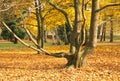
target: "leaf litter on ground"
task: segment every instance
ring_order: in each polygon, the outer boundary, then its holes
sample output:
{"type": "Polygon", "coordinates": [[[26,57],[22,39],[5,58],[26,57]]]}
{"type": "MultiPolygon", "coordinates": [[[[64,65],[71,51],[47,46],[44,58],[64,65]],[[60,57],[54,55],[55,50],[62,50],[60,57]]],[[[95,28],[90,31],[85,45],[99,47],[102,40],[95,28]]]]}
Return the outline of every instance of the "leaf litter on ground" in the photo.
{"type": "MultiPolygon", "coordinates": [[[[13,52],[5,50],[0,52],[0,81],[120,81],[120,46],[98,46],[95,50],[89,57],[87,61],[87,66],[75,69],[66,69],[65,66],[66,62],[67,64],[67,60],[64,58],[56,58],[51,56],[47,56],[42,54],[37,55],[35,51],[27,49],[26,50],[25,52],[16,52],[20,49],[15,49],[15,52],[13,52]]],[[[53,52],[60,51],[68,52],[69,47],[67,46],[61,46],[63,47],[58,46],[54,46],[52,47],[48,47],[44,49],[51,51],[49,52],[53,52]]]]}

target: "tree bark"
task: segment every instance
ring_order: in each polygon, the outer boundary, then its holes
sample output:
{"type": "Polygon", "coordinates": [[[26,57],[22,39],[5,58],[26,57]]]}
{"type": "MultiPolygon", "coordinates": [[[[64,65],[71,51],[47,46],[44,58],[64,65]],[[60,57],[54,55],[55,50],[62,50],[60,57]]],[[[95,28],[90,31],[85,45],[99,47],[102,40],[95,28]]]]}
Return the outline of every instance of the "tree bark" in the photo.
{"type": "Polygon", "coordinates": [[[113,42],[113,24],[112,17],[110,22],[111,24],[110,35],[110,42],[113,42]]]}
{"type": "Polygon", "coordinates": [[[44,42],[47,43],[47,30],[44,30],[44,42]]]}
{"type": "Polygon", "coordinates": [[[66,28],[64,27],[63,33],[64,35],[64,40],[66,46],[69,42],[68,41],[68,40],[66,32],[66,28]]]}
{"type": "Polygon", "coordinates": [[[105,41],[106,37],[106,23],[107,22],[103,23],[102,33],[100,41],[103,42],[101,41],[105,41]]]}
{"type": "Polygon", "coordinates": [[[52,43],[54,46],[55,42],[55,33],[52,31],[51,30],[52,36],[52,43]]]}
{"type": "Polygon", "coordinates": [[[98,30],[97,39],[101,38],[100,37],[101,29],[101,25],[98,26],[98,30]]]}
{"type": "MultiPolygon", "coordinates": [[[[39,5],[38,0],[35,0],[35,4],[36,12],[36,16],[38,28],[37,37],[37,41],[38,45],[37,48],[40,49],[41,48],[40,45],[40,22],[39,9],[39,5]]],[[[40,53],[38,50],[38,55],[40,53]]]]}
{"type": "Polygon", "coordinates": [[[17,44],[18,42],[18,41],[14,36],[14,44],[17,44]]]}
{"type": "Polygon", "coordinates": [[[80,8],[80,4],[79,0],[74,0],[75,14],[75,24],[72,34],[72,40],[71,38],[72,42],[71,40],[72,45],[75,49],[75,51],[71,53],[74,55],[69,59],[71,60],[68,60],[68,64],[66,64],[70,67],[71,66],[77,68],[82,66],[86,64],[86,60],[88,56],[93,50],[96,46],[97,40],[97,27],[98,27],[97,25],[98,13],[96,12],[99,7],[99,1],[97,0],[92,0],[92,11],[91,18],[90,31],[90,35],[88,45],[86,45],[83,49],[79,49],[81,48],[81,44],[78,40],[79,38],[79,34],[81,29],[80,28],[81,23],[80,20],[81,19],[80,16],[80,10],[79,12],[80,8]]]}
{"type": "Polygon", "coordinates": [[[88,44],[89,38],[89,30],[87,29],[85,29],[85,43],[84,41],[83,46],[86,46],[88,44]]]}
{"type": "Polygon", "coordinates": [[[61,44],[60,39],[58,34],[58,30],[56,28],[55,32],[56,36],[56,41],[57,45],[60,45],[61,44]]]}
{"type": "Polygon", "coordinates": [[[44,18],[41,18],[41,48],[45,47],[44,46],[44,18]]]}
{"type": "Polygon", "coordinates": [[[98,22],[97,24],[98,18],[98,14],[97,10],[99,9],[99,0],[92,0],[92,12],[91,17],[90,30],[90,34],[89,38],[90,36],[89,41],[89,46],[94,47],[96,47],[97,41],[97,32],[98,22]]]}
{"type": "Polygon", "coordinates": [[[40,36],[41,42],[41,48],[45,47],[44,46],[44,18],[42,14],[43,7],[42,2],[41,0],[38,0],[39,13],[41,23],[41,27],[40,30],[41,28],[40,32],[41,31],[40,35],[42,36],[40,36]]]}

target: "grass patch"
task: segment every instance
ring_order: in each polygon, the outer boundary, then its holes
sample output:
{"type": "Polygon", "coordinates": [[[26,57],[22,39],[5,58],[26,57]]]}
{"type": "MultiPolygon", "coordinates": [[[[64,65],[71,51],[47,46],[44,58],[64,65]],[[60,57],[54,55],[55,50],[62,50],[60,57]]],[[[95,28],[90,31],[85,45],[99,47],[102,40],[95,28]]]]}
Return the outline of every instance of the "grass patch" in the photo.
{"type": "Polygon", "coordinates": [[[0,47],[5,48],[17,48],[15,47],[19,48],[17,47],[22,48],[24,47],[24,45],[17,43],[19,44],[7,43],[0,43],[0,47]]]}
{"type": "Polygon", "coordinates": [[[19,43],[18,44],[8,43],[0,43],[0,50],[4,51],[8,50],[7,51],[16,49],[23,50],[21,49],[26,49],[27,47],[19,43]]]}
{"type": "MultiPolygon", "coordinates": [[[[20,50],[27,49],[29,48],[20,43],[16,44],[9,42],[0,42],[0,50],[3,50],[1,51],[6,50],[10,50],[19,49],[20,50]]],[[[44,47],[54,46],[58,46],[57,44],[54,44],[54,45],[50,42],[46,42],[48,43],[44,43],[44,47]]],[[[31,42],[27,42],[28,44],[33,46],[35,45],[31,42]]],[[[65,45],[62,43],[61,43],[61,45],[58,45],[61,46],[65,45]]]]}

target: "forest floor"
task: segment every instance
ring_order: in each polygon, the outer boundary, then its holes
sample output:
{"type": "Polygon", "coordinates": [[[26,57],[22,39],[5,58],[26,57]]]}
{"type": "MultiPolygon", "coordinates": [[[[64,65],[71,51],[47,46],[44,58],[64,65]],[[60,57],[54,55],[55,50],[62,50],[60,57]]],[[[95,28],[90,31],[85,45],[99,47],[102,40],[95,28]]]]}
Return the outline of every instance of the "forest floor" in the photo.
{"type": "MultiPolygon", "coordinates": [[[[56,58],[51,56],[47,56],[42,54],[36,54],[36,52],[30,49],[26,48],[23,49],[21,46],[21,48],[11,49],[13,48],[9,48],[3,49],[5,48],[0,47],[0,81],[120,81],[120,46],[118,45],[99,45],[95,50],[89,57],[87,61],[88,66],[75,69],[66,69],[65,66],[66,62],[67,64],[67,60],[64,58],[56,58]]],[[[45,48],[45,49],[51,52],[56,52],[61,51],[68,52],[69,47],[67,46],[53,46],[49,47],[49,46],[45,48]]]]}

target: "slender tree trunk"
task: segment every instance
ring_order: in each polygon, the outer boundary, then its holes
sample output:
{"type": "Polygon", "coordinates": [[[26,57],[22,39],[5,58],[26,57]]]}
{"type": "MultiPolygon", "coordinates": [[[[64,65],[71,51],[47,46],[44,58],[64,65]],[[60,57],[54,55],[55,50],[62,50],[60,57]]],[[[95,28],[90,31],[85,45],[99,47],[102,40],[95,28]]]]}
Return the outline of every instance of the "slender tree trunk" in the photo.
{"type": "Polygon", "coordinates": [[[41,48],[45,47],[44,46],[44,20],[45,19],[41,18],[41,48]]]}
{"type": "Polygon", "coordinates": [[[101,25],[100,36],[100,42],[104,41],[103,40],[103,36],[104,30],[103,24],[101,25]]]}
{"type": "Polygon", "coordinates": [[[106,37],[106,23],[107,22],[103,23],[102,28],[102,33],[100,41],[103,42],[101,41],[105,41],[106,37]]]}
{"type": "Polygon", "coordinates": [[[47,30],[44,30],[44,42],[47,43],[47,30]]]}
{"type": "Polygon", "coordinates": [[[103,30],[104,28],[103,40],[104,41],[106,41],[106,21],[104,24],[103,30]]]}
{"type": "Polygon", "coordinates": [[[58,30],[56,28],[55,32],[56,36],[56,41],[57,45],[60,45],[61,44],[60,39],[58,34],[58,30]]]}
{"type": "Polygon", "coordinates": [[[18,41],[14,36],[14,44],[17,44],[18,42],[18,41]]]}
{"type": "Polygon", "coordinates": [[[66,46],[68,44],[68,40],[66,32],[66,28],[64,27],[63,33],[64,35],[64,40],[66,46]]]}
{"type": "Polygon", "coordinates": [[[110,35],[110,42],[113,42],[113,22],[111,17],[111,24],[110,35]]]}
{"type": "Polygon", "coordinates": [[[52,43],[54,46],[55,42],[55,33],[52,31],[51,30],[52,36],[52,43]]]}
{"type": "Polygon", "coordinates": [[[84,41],[83,46],[87,45],[89,40],[89,30],[87,29],[85,29],[85,43],[84,41]]]}
{"type": "Polygon", "coordinates": [[[100,29],[101,31],[101,26],[98,26],[98,30],[97,39],[101,38],[100,37],[100,31],[101,33],[100,29]]]}
{"type": "MultiPolygon", "coordinates": [[[[39,4],[38,6],[38,0],[35,0],[35,4],[36,12],[36,16],[38,28],[37,37],[37,41],[38,45],[37,48],[40,49],[40,23],[39,10],[39,6],[38,8],[39,4]]],[[[40,53],[38,50],[38,55],[40,53]]]]}
{"type": "Polygon", "coordinates": [[[42,4],[42,0],[38,0],[39,7],[38,5],[39,9],[39,15],[41,23],[41,29],[40,27],[41,31],[41,37],[40,35],[41,43],[41,48],[45,47],[44,46],[44,18],[42,14],[42,12],[43,8],[44,8],[42,4]]]}
{"type": "Polygon", "coordinates": [[[100,26],[99,37],[101,43],[102,41],[102,34],[103,28],[103,24],[101,24],[100,26]]]}

